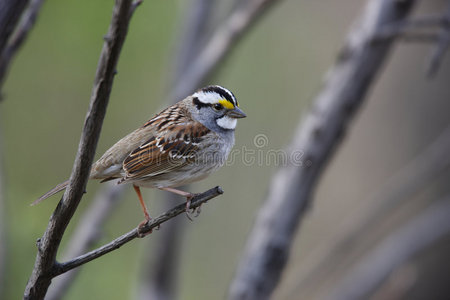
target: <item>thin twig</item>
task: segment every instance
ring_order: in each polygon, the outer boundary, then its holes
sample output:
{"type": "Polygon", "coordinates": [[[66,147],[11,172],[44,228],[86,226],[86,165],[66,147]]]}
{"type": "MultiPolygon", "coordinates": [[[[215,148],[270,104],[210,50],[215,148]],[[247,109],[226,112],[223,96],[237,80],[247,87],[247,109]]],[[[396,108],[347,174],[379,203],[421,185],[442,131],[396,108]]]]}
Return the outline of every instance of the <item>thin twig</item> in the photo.
{"type": "Polygon", "coordinates": [[[331,159],[355,113],[361,105],[372,83],[376,77],[389,53],[392,40],[373,43],[373,38],[382,26],[406,18],[415,1],[370,0],[360,20],[354,27],[333,69],[329,72],[323,87],[314,101],[311,111],[299,125],[290,148],[287,151],[287,157],[297,158],[296,153],[303,153],[302,162],[292,161],[286,166],[279,169],[272,179],[267,198],[259,212],[252,231],[248,239],[244,254],[230,288],[229,299],[268,299],[277,285],[288,258],[294,234],[310,203],[314,188],[327,162],[331,159]]]}
{"type": "MultiPolygon", "coordinates": [[[[114,183],[110,183],[103,187],[96,195],[83,216],[79,221],[77,226],[68,243],[62,259],[69,259],[81,255],[87,251],[101,238],[104,224],[107,219],[111,214],[112,210],[117,207],[118,201],[123,194],[126,185],[118,185],[114,183]]],[[[54,279],[50,287],[46,296],[46,300],[53,300],[62,299],[71,284],[74,280],[78,273],[79,269],[75,269],[54,279]]]]}
{"type": "Polygon", "coordinates": [[[437,28],[444,28],[450,26],[447,16],[437,15],[427,16],[419,17],[415,19],[408,20],[404,20],[387,24],[381,28],[374,37],[375,40],[380,40],[396,38],[402,39],[409,36],[428,36],[426,35],[435,36],[434,34],[423,32],[419,32],[416,30],[424,30],[422,29],[434,30],[437,28]]]}
{"type": "Polygon", "coordinates": [[[26,38],[29,32],[32,28],[36,21],[39,12],[43,2],[43,0],[31,0],[30,4],[24,13],[17,28],[14,33],[10,38],[5,48],[1,53],[0,58],[0,87],[2,87],[5,79],[5,76],[8,70],[14,56],[22,45],[26,38]]]}
{"type": "MultiPolygon", "coordinates": [[[[110,242],[99,248],[66,262],[57,264],[53,270],[52,276],[56,276],[89,262],[119,248],[139,236],[138,229],[136,228],[129,232],[110,242]]],[[[186,204],[181,204],[153,219],[139,229],[140,234],[151,233],[153,229],[158,227],[163,223],[186,211],[186,204]]],[[[190,207],[195,210],[205,203],[209,200],[223,194],[223,190],[218,186],[199,194],[192,198],[190,207]]]]}
{"type": "Polygon", "coordinates": [[[231,48],[236,46],[241,37],[268,9],[272,5],[280,0],[248,0],[238,7],[215,32],[212,37],[197,58],[183,76],[183,80],[176,86],[170,99],[181,99],[186,95],[191,93],[194,89],[199,87],[204,81],[215,69],[220,61],[224,60],[225,56],[229,54],[231,48]]]}
{"type": "MultiPolygon", "coordinates": [[[[174,219],[163,226],[158,233],[156,243],[152,243],[152,251],[146,251],[142,265],[143,267],[138,289],[138,295],[137,299],[145,300],[150,299],[167,300],[174,299],[178,299],[177,295],[181,253],[183,252],[183,234],[187,228],[187,218],[178,217],[174,219]]],[[[164,193],[163,210],[168,210],[175,205],[179,201],[180,196],[170,193],[164,193]]],[[[153,242],[149,238],[147,243],[153,242]]],[[[183,186],[183,191],[187,188],[183,186]]]]}
{"type": "Polygon", "coordinates": [[[24,299],[43,299],[50,285],[56,263],[56,256],[61,240],[66,228],[77,208],[86,186],[106,110],[120,52],[126,36],[131,15],[132,0],[116,0],[113,15],[108,34],[104,44],[97,69],[89,107],[72,172],[67,189],[51,217],[46,231],[43,236],[38,242],[38,251],[33,271],[25,290],[24,299]]]}

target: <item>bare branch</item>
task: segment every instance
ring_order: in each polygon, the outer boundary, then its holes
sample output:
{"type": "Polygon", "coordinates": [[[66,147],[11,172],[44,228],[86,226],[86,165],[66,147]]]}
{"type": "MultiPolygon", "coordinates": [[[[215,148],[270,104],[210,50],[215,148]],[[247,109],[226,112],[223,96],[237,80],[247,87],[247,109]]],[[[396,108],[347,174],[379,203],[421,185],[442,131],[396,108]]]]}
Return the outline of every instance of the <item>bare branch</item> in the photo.
{"type": "Polygon", "coordinates": [[[29,32],[32,28],[36,20],[41,7],[44,0],[31,0],[30,4],[24,13],[18,26],[13,35],[9,40],[6,45],[0,56],[0,87],[2,87],[5,79],[5,76],[7,72],[12,59],[25,40],[29,32]]]}
{"type": "Polygon", "coordinates": [[[239,6],[215,32],[212,38],[203,49],[191,66],[183,76],[183,81],[177,84],[170,99],[182,99],[183,96],[191,93],[196,88],[202,84],[205,79],[209,76],[230,51],[231,48],[236,45],[240,38],[263,14],[270,6],[280,0],[250,0],[244,2],[244,4],[239,6]]]}
{"type": "MultiPolygon", "coordinates": [[[[149,251],[144,261],[143,275],[139,277],[140,281],[138,295],[138,299],[152,299],[167,300],[176,298],[178,274],[178,267],[182,250],[182,238],[185,227],[185,220],[182,218],[177,218],[165,225],[158,236],[155,251],[149,251]]],[[[215,0],[191,0],[188,5],[188,9],[180,26],[181,32],[178,39],[177,52],[175,55],[173,70],[174,69],[170,87],[176,86],[185,79],[186,70],[189,69],[197,54],[204,47],[205,41],[206,29],[213,15],[213,9],[218,2],[215,0]]],[[[164,210],[168,210],[180,198],[172,193],[164,193],[164,210]]],[[[168,101],[173,104],[180,99],[173,98],[168,101]]],[[[192,90],[198,88],[194,86],[192,90]]],[[[186,190],[187,186],[182,188],[186,190]]]]}
{"type": "Polygon", "coordinates": [[[442,18],[444,22],[439,35],[437,43],[432,52],[430,56],[429,61],[427,67],[426,73],[429,78],[433,77],[437,72],[442,60],[450,45],[450,2],[448,6],[446,12],[442,18]]]}
{"type": "Polygon", "coordinates": [[[394,38],[395,37],[400,39],[403,41],[412,42],[431,43],[436,44],[428,60],[426,71],[427,77],[432,78],[437,72],[441,62],[450,45],[450,4],[449,4],[446,11],[443,15],[438,15],[422,17],[415,19],[401,21],[386,25],[384,28],[381,28],[375,38],[375,41],[394,38]],[[439,29],[438,33],[430,32],[430,29],[435,31],[439,29]],[[423,30],[428,28],[428,32],[423,30]]]}
{"type": "MultiPolygon", "coordinates": [[[[56,276],[89,262],[119,248],[125,244],[138,237],[138,229],[136,228],[103,246],[71,260],[63,263],[59,263],[53,270],[52,276],[56,276]]],[[[153,229],[158,227],[163,223],[186,211],[186,205],[183,203],[153,219],[140,229],[140,233],[144,234],[152,232],[153,229]]],[[[202,193],[192,198],[190,207],[194,209],[198,208],[209,200],[222,194],[223,194],[223,190],[218,186],[202,193]]]]}
{"type": "Polygon", "coordinates": [[[68,186],[62,198],[51,217],[46,231],[43,236],[38,242],[38,251],[33,271],[25,290],[24,299],[43,299],[51,282],[56,263],[56,256],[62,237],[69,222],[78,206],[80,200],[85,189],[106,110],[120,52],[127,32],[133,6],[131,0],[116,0],[113,15],[108,34],[105,40],[96,73],[90,104],[79,145],[78,151],[68,186]]]}
{"type": "MultiPolygon", "coordinates": [[[[154,299],[163,300],[178,299],[177,295],[178,287],[178,274],[180,258],[183,248],[182,238],[184,233],[187,228],[186,226],[187,218],[174,218],[174,219],[161,228],[156,237],[158,240],[153,246],[153,251],[148,251],[147,257],[144,257],[144,267],[142,276],[139,276],[140,281],[137,299],[147,300],[148,299],[154,299]]],[[[180,197],[172,193],[164,193],[164,210],[168,210],[177,201],[180,197]]]]}
{"type": "MultiPolygon", "coordinates": [[[[427,36],[436,38],[438,36],[432,33],[426,32],[421,32],[418,30],[425,30],[423,29],[433,30],[441,28],[445,28],[449,26],[449,21],[446,15],[433,15],[431,16],[426,16],[420,17],[413,19],[408,20],[404,20],[387,24],[381,28],[375,37],[375,40],[380,40],[396,38],[399,39],[409,39],[409,37],[427,37],[427,36]]],[[[436,40],[433,40],[434,43],[436,40]]]]}
{"type": "MultiPolygon", "coordinates": [[[[97,194],[83,216],[80,220],[71,238],[66,247],[67,251],[63,254],[63,259],[69,259],[81,255],[87,251],[101,238],[104,223],[111,214],[111,212],[117,205],[124,191],[125,185],[118,185],[114,183],[110,183],[103,187],[97,194]]],[[[70,285],[78,274],[78,269],[72,271],[55,278],[46,295],[46,300],[51,300],[62,299],[70,285]]]]}
{"type": "Polygon", "coordinates": [[[11,35],[16,27],[16,25],[19,21],[21,15],[30,0],[6,0],[0,2],[0,53],[2,53],[6,46],[11,35]]]}
{"type": "Polygon", "coordinates": [[[372,228],[376,228],[381,220],[399,207],[409,204],[411,198],[450,167],[450,125],[435,141],[391,178],[373,195],[366,202],[370,204],[362,211],[356,212],[353,217],[346,222],[332,238],[323,243],[313,251],[312,255],[308,256],[301,268],[295,275],[290,277],[295,278],[292,283],[287,285],[291,287],[289,294],[304,299],[313,298],[312,294],[319,290],[319,286],[326,291],[325,282],[329,282],[342,274],[341,270],[348,265],[348,256],[354,257],[353,253],[358,249],[363,239],[368,236],[368,231],[372,228]]]}
{"type": "Polygon", "coordinates": [[[7,232],[6,228],[7,222],[5,211],[6,199],[4,172],[4,158],[3,153],[4,149],[3,136],[2,128],[0,128],[0,298],[4,298],[5,277],[6,273],[7,265],[7,249],[6,245],[8,245],[7,240],[7,232]]]}
{"type": "Polygon", "coordinates": [[[326,299],[341,300],[365,299],[393,270],[411,259],[416,254],[426,249],[450,233],[450,198],[448,195],[446,198],[436,202],[406,224],[392,233],[370,252],[359,260],[355,267],[350,270],[348,275],[339,282],[326,299]]]}
{"type": "MultiPolygon", "coordinates": [[[[174,74],[171,87],[176,86],[181,82],[185,80],[185,75],[188,70],[192,68],[193,62],[198,54],[205,46],[205,32],[208,25],[213,14],[213,8],[217,1],[218,0],[191,0],[183,23],[180,27],[182,28],[180,36],[180,41],[175,58],[174,74]]],[[[180,100],[177,98],[171,98],[169,102],[174,103],[180,100]]],[[[192,86],[191,89],[195,89],[199,86],[192,86]]]]}
{"type": "MultiPolygon", "coordinates": [[[[351,31],[348,39],[333,69],[329,72],[323,87],[314,101],[312,110],[299,125],[288,153],[302,152],[302,165],[297,161],[291,161],[289,165],[279,169],[272,179],[267,198],[258,215],[252,231],[249,236],[244,254],[230,288],[229,299],[268,299],[278,283],[288,257],[294,234],[309,204],[313,190],[324,167],[334,153],[355,113],[363,101],[366,94],[388,55],[392,40],[387,40],[373,43],[374,38],[382,26],[406,18],[415,1],[370,0],[359,22],[351,31]]],[[[287,157],[298,157],[293,154],[287,157]]]]}

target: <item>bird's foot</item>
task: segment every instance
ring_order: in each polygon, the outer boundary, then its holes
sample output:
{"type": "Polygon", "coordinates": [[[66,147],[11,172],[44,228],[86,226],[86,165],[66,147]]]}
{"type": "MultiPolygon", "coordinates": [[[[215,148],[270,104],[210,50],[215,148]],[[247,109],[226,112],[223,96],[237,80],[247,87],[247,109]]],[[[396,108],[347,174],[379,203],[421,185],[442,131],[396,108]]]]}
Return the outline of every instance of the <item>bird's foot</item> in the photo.
{"type": "MultiPolygon", "coordinates": [[[[142,222],[141,221],[137,227],[137,234],[139,238],[142,238],[152,233],[153,230],[151,230],[147,232],[142,232],[143,228],[144,227],[153,219],[150,216],[146,215],[144,220],[142,222]]],[[[159,225],[158,228],[156,229],[159,229],[159,225]]]]}
{"type": "Polygon", "coordinates": [[[191,221],[193,221],[192,217],[196,218],[197,217],[198,217],[201,211],[201,210],[200,206],[196,208],[191,208],[191,201],[194,197],[198,195],[199,194],[191,194],[188,196],[186,196],[186,207],[185,211],[187,218],[191,221]]]}

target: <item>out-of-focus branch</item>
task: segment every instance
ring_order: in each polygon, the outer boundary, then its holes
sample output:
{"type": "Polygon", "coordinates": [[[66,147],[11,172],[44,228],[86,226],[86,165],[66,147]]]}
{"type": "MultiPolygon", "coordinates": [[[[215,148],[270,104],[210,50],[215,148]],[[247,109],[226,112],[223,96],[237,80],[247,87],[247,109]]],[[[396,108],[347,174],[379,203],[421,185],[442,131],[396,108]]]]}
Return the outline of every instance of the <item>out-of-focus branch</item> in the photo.
{"type": "Polygon", "coordinates": [[[4,159],[3,154],[4,146],[3,141],[2,128],[0,128],[0,298],[4,298],[5,277],[6,273],[7,263],[7,249],[6,245],[8,245],[6,233],[7,233],[6,227],[7,221],[5,218],[6,215],[4,211],[5,207],[6,199],[4,171],[4,159]]]}
{"type": "Polygon", "coordinates": [[[311,111],[299,125],[287,153],[291,160],[288,165],[279,169],[272,179],[266,200],[258,215],[252,231],[248,239],[244,254],[230,288],[229,299],[268,299],[276,287],[288,258],[293,237],[311,199],[313,190],[324,167],[334,153],[355,113],[363,101],[371,85],[386,59],[392,44],[392,40],[373,42],[379,30],[387,24],[404,19],[408,14],[415,1],[370,0],[358,23],[354,26],[342,51],[333,69],[329,72],[323,87],[314,101],[311,111]],[[301,165],[295,160],[300,152],[304,163],[301,165]]]}
{"type": "MultiPolygon", "coordinates": [[[[176,298],[180,255],[182,251],[182,238],[186,221],[182,218],[177,218],[166,224],[157,237],[158,241],[155,246],[155,251],[150,251],[144,259],[143,275],[139,277],[140,281],[138,295],[138,299],[152,299],[167,300],[176,298]]],[[[171,88],[181,83],[185,78],[186,69],[189,69],[197,54],[204,46],[206,33],[209,23],[214,14],[213,9],[218,2],[214,0],[193,0],[188,2],[188,9],[184,20],[180,26],[181,30],[177,52],[175,56],[175,62],[173,75],[170,86],[171,88]]],[[[164,210],[168,210],[180,197],[172,193],[165,193],[164,210]]],[[[174,103],[181,99],[169,99],[169,103],[174,103]]],[[[195,90],[198,87],[190,87],[195,90]]]]}
{"type": "MultiPolygon", "coordinates": [[[[205,47],[206,30],[214,13],[214,9],[217,3],[217,0],[191,0],[189,3],[189,8],[186,14],[185,19],[181,27],[180,41],[177,52],[175,56],[175,63],[171,87],[176,86],[185,80],[185,74],[192,67],[193,63],[201,49],[205,47]]],[[[181,99],[174,98],[169,100],[172,104],[181,99]]],[[[193,86],[192,89],[198,88],[198,86],[193,86]]]]}
{"type": "Polygon", "coordinates": [[[337,277],[336,272],[340,275],[343,267],[349,263],[348,256],[352,254],[367,234],[369,230],[376,227],[389,213],[404,205],[408,204],[412,197],[450,167],[450,126],[444,131],[431,145],[393,176],[372,196],[366,201],[370,204],[362,211],[354,213],[352,218],[347,221],[331,239],[323,243],[308,256],[301,268],[302,272],[290,277],[295,278],[288,286],[292,287],[287,298],[298,297],[309,300],[319,289],[326,290],[324,282],[330,282],[337,277]]]}
{"type": "Polygon", "coordinates": [[[237,43],[244,33],[267,11],[270,6],[280,0],[248,0],[241,3],[231,14],[219,28],[213,33],[212,37],[203,49],[183,75],[183,80],[177,84],[170,99],[181,99],[200,86],[209,75],[214,71],[217,66],[237,43]]]}
{"type": "Polygon", "coordinates": [[[437,72],[440,66],[442,60],[450,45],[450,4],[449,4],[445,13],[438,15],[422,17],[416,19],[400,21],[395,23],[389,24],[383,28],[381,28],[376,37],[376,40],[390,39],[394,37],[401,39],[402,41],[415,42],[422,42],[435,44],[427,63],[426,73],[429,78],[433,77],[437,72]],[[424,31],[425,28],[429,31],[424,31]]]}
{"type": "MultiPolygon", "coordinates": [[[[125,185],[119,185],[112,183],[102,188],[97,194],[83,216],[80,220],[66,248],[67,250],[63,256],[63,260],[67,260],[77,256],[81,255],[87,251],[101,238],[102,234],[103,225],[110,215],[112,210],[116,207],[123,194],[125,185]]],[[[75,269],[60,276],[54,279],[53,283],[50,287],[46,296],[46,300],[53,300],[62,299],[70,285],[74,280],[78,273],[79,269],[75,269]]]]}
{"type": "Polygon", "coordinates": [[[93,87],[90,104],[79,145],[78,151],[68,186],[62,198],[51,217],[46,231],[43,236],[38,242],[38,251],[34,268],[25,290],[24,299],[43,299],[54,276],[57,265],[56,256],[61,240],[67,226],[78,206],[86,186],[106,110],[120,52],[126,36],[130,19],[135,6],[131,0],[116,0],[111,23],[107,34],[98,65],[93,87]]]}
{"type": "MultiPolygon", "coordinates": [[[[22,18],[22,22],[18,26],[15,35],[11,37],[29,0],[5,0],[0,2],[0,101],[2,100],[2,96],[1,92],[6,75],[6,71],[13,55],[25,40],[26,34],[19,34],[19,32],[28,32],[31,27],[33,22],[31,24],[27,24],[27,29],[23,30],[25,20],[30,19],[29,13],[36,7],[35,2],[40,2],[43,0],[34,0],[22,18]]],[[[7,247],[5,226],[6,222],[4,211],[6,194],[4,188],[3,157],[3,137],[0,131],[0,298],[2,298],[6,268],[6,255],[7,247]]],[[[38,8],[33,11],[38,12],[38,8]]],[[[34,21],[36,14],[35,12],[33,21],[34,21]]]]}
{"type": "Polygon", "coordinates": [[[11,35],[16,27],[16,25],[19,21],[21,15],[30,0],[5,0],[0,2],[0,53],[2,53],[6,46],[11,35]]]}
{"type": "Polygon", "coordinates": [[[25,40],[29,32],[32,28],[36,20],[41,7],[44,0],[31,0],[29,5],[23,14],[21,20],[16,29],[14,33],[9,39],[3,50],[0,56],[0,88],[2,87],[5,79],[5,77],[12,59],[25,40]]]}
{"type": "Polygon", "coordinates": [[[431,246],[446,236],[450,236],[450,198],[449,196],[433,204],[428,208],[399,229],[395,231],[386,238],[376,247],[366,255],[360,258],[358,264],[348,272],[348,274],[331,290],[330,295],[325,299],[336,300],[341,300],[366,299],[385,278],[396,268],[409,261],[417,254],[431,246]]]}
{"type": "Polygon", "coordinates": [[[441,27],[437,42],[437,43],[431,53],[427,67],[426,73],[429,78],[433,77],[437,72],[442,60],[450,45],[450,1],[447,10],[442,18],[444,21],[444,25],[441,27]]]}
{"type": "MultiPolygon", "coordinates": [[[[105,245],[101,247],[63,263],[58,263],[53,270],[52,276],[56,276],[64,273],[102,256],[121,247],[125,244],[138,237],[139,237],[138,228],[136,228],[105,245]]],[[[151,233],[153,229],[158,227],[163,223],[186,211],[186,204],[183,203],[153,219],[152,219],[139,229],[141,234],[151,233]]],[[[191,199],[191,203],[190,208],[195,210],[208,201],[222,194],[223,190],[218,186],[216,187],[197,195],[191,199]]]]}

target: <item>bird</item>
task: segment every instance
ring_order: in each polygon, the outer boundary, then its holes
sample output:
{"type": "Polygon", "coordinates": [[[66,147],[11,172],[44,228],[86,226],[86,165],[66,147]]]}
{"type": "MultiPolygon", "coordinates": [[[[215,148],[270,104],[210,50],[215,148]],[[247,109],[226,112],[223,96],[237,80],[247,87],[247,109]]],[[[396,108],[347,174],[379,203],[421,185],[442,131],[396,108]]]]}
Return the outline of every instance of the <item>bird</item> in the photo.
{"type": "MultiPolygon", "coordinates": [[[[245,118],[246,114],[242,111],[233,93],[224,87],[217,85],[209,85],[196,91],[191,95],[163,110],[141,126],[118,141],[103,154],[92,166],[89,178],[104,181],[117,180],[118,184],[132,184],[138,198],[144,214],[145,220],[139,224],[139,228],[151,220],[140,190],[141,187],[154,188],[174,193],[186,197],[186,212],[189,208],[190,201],[195,194],[177,189],[177,187],[202,180],[223,166],[235,142],[235,130],[237,123],[237,119],[245,118]]],[[[66,188],[69,180],[59,184],[33,202],[34,205],[66,188]]]]}

